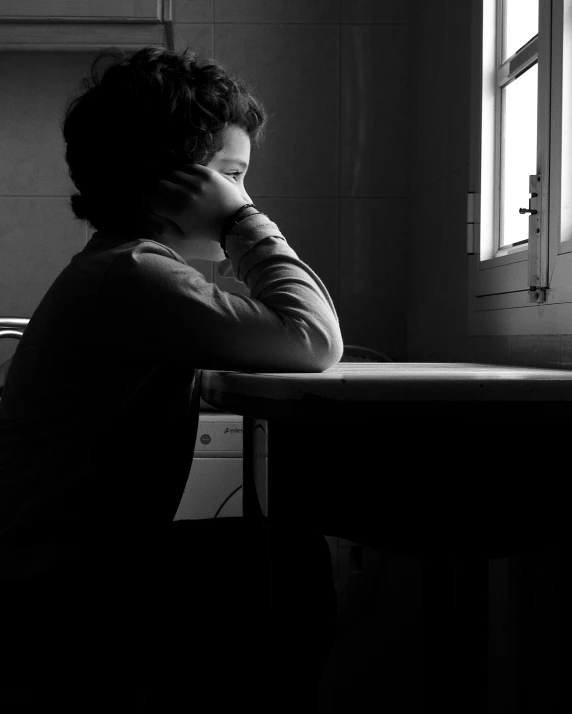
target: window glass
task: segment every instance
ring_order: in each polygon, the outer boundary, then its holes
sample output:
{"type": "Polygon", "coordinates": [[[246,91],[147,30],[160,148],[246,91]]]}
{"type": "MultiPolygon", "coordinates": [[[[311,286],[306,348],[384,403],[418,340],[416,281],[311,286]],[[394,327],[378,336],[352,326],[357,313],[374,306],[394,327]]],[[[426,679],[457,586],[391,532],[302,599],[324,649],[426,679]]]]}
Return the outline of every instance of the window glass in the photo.
{"type": "Polygon", "coordinates": [[[539,11],[538,4],[538,0],[504,0],[503,46],[502,61],[510,57],[538,33],[538,17],[539,11]]]}
{"type": "Polygon", "coordinates": [[[535,63],[525,72],[503,88],[502,95],[501,175],[500,226],[500,247],[528,239],[528,214],[519,214],[519,208],[529,208],[529,175],[536,174],[537,135],[537,107],[538,65],[535,63]]]}

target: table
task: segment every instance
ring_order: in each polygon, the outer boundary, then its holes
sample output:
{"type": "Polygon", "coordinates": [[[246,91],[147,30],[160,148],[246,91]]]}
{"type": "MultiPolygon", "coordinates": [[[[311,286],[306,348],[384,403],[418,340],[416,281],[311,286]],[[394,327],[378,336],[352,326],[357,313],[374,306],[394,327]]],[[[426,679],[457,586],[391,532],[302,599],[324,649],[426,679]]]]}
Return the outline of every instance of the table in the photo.
{"type": "MultiPolygon", "coordinates": [[[[288,526],[345,538],[388,552],[423,559],[423,711],[485,713],[487,704],[488,560],[492,558],[560,547],[564,525],[562,472],[556,467],[554,449],[566,434],[572,396],[572,373],[558,370],[461,363],[340,363],[322,373],[252,373],[225,371],[202,371],[202,398],[215,408],[244,416],[244,518],[268,517],[270,531],[288,526]],[[265,515],[261,511],[256,493],[257,435],[264,429],[268,445],[268,476],[265,515]],[[455,561],[455,580],[451,580],[451,561],[455,561]]],[[[519,682],[532,675],[542,683],[542,663],[535,641],[524,637],[519,644],[531,657],[524,656],[519,682]]],[[[269,594],[274,603],[282,575],[272,566],[285,544],[271,540],[269,594]]]]}

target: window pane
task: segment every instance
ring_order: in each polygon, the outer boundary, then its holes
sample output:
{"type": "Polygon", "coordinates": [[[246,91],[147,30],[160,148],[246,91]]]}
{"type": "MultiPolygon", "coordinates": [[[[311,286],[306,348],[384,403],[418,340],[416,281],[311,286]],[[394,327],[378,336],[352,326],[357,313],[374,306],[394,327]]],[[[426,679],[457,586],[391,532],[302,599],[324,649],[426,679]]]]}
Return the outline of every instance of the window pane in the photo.
{"type": "Polygon", "coordinates": [[[528,239],[528,214],[519,214],[519,208],[529,208],[529,175],[536,174],[537,135],[537,102],[538,66],[535,64],[502,90],[502,106],[503,114],[501,136],[501,157],[500,246],[509,245],[516,242],[528,239]]]}
{"type": "Polygon", "coordinates": [[[503,48],[502,57],[502,61],[511,56],[530,40],[538,33],[538,15],[539,13],[538,0],[504,0],[503,48]]]}

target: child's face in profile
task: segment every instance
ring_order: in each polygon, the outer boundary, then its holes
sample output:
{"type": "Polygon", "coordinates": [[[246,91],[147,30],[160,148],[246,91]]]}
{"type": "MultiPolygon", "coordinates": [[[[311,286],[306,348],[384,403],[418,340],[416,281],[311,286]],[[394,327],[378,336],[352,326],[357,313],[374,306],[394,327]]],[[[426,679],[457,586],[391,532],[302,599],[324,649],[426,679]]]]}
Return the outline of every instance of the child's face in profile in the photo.
{"type": "MultiPolygon", "coordinates": [[[[218,172],[238,187],[239,191],[244,194],[244,203],[252,203],[251,199],[246,192],[244,184],[245,176],[249,166],[251,149],[251,143],[248,134],[242,128],[230,124],[223,132],[223,142],[222,147],[205,166],[218,172]]],[[[218,262],[226,260],[224,253],[218,243],[210,239],[193,238],[195,239],[185,239],[184,248],[177,242],[176,248],[185,260],[200,259],[218,262]]],[[[162,234],[161,240],[168,239],[168,231],[162,234]]]]}
{"type": "Polygon", "coordinates": [[[234,125],[229,125],[223,132],[223,144],[221,150],[215,154],[211,160],[206,166],[220,173],[237,186],[241,192],[245,193],[245,197],[250,203],[250,199],[245,191],[244,180],[249,165],[250,159],[251,145],[249,135],[241,128],[234,125]]]}

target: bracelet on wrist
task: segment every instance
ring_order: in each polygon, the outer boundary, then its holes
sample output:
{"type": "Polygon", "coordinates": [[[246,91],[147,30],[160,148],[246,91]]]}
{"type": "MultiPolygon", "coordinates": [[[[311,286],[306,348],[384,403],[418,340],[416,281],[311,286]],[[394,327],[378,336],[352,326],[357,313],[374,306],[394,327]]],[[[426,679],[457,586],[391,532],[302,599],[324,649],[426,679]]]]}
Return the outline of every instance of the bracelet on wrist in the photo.
{"type": "Polygon", "coordinates": [[[226,239],[226,235],[231,231],[234,226],[242,220],[252,215],[258,215],[259,213],[254,204],[250,203],[251,204],[246,204],[241,207],[232,215],[227,224],[223,230],[221,237],[220,244],[223,251],[226,257],[229,258],[228,254],[225,249],[226,239]],[[253,207],[257,212],[255,213],[250,213],[245,216],[240,216],[239,214],[246,209],[253,207]]]}
{"type": "Polygon", "coordinates": [[[227,234],[232,228],[237,221],[240,213],[246,209],[251,207],[257,210],[256,207],[253,203],[249,203],[242,206],[231,216],[223,230],[223,234],[227,234]]]}

